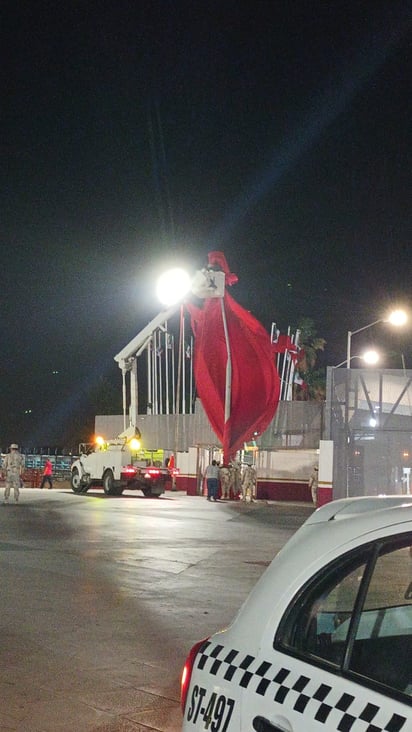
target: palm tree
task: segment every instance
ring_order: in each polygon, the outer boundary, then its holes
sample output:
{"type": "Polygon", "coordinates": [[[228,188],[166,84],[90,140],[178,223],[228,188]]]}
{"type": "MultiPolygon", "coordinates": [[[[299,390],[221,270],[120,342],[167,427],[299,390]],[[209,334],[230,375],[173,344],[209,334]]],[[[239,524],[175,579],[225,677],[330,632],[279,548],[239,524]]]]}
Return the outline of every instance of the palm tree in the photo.
{"type": "Polygon", "coordinates": [[[302,318],[297,328],[300,332],[299,344],[302,349],[297,363],[296,371],[303,383],[294,383],[294,394],[293,398],[297,400],[309,400],[324,401],[326,394],[326,379],[324,369],[315,369],[319,351],[323,351],[326,343],[325,339],[317,336],[315,325],[313,320],[309,318],[302,318]]]}

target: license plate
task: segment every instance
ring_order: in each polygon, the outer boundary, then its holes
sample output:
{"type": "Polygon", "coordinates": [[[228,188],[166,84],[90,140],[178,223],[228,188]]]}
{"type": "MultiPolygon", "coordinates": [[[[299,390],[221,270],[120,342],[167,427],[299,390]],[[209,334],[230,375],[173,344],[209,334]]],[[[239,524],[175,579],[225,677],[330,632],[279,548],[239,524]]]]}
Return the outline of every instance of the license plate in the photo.
{"type": "Polygon", "coordinates": [[[192,689],[186,716],[187,721],[198,725],[198,729],[208,730],[211,732],[224,732],[228,729],[235,703],[234,700],[224,695],[214,692],[208,695],[206,688],[195,685],[192,689]]]}

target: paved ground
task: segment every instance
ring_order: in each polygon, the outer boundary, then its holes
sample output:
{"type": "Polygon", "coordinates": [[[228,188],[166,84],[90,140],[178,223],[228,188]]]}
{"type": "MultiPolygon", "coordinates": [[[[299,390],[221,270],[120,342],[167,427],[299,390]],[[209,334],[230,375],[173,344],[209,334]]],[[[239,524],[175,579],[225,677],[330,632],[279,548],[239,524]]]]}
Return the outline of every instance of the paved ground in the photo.
{"type": "Polygon", "coordinates": [[[180,732],[181,724],[179,701],[179,676],[190,645],[230,622],[237,609],[273,556],[313,509],[310,505],[275,504],[209,503],[203,498],[173,492],[155,501],[132,492],[121,497],[108,497],[99,491],[78,497],[62,486],[57,490],[24,489],[19,505],[0,506],[0,732],[180,732]]]}

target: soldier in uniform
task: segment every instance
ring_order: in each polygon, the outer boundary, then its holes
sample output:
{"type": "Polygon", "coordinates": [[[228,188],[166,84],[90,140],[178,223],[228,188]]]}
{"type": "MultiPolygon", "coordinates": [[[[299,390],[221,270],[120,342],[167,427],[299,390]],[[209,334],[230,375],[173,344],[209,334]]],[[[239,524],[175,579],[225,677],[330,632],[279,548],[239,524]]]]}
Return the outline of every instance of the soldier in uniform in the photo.
{"type": "Polygon", "coordinates": [[[6,483],[5,485],[4,500],[4,504],[8,503],[11,490],[13,487],[15,502],[18,502],[19,498],[20,489],[24,467],[24,458],[19,451],[18,445],[14,443],[10,445],[10,452],[5,457],[3,463],[3,471],[6,483]]]}
{"type": "Polygon", "coordinates": [[[221,497],[224,501],[230,498],[231,478],[231,471],[229,466],[222,465],[219,469],[219,474],[221,486],[221,497]]]}
{"type": "Polygon", "coordinates": [[[318,467],[314,466],[313,470],[308,483],[308,486],[311,491],[312,500],[315,507],[317,506],[317,502],[318,480],[318,467]]]}
{"type": "Polygon", "coordinates": [[[242,500],[249,502],[254,501],[256,497],[256,491],[257,477],[255,468],[252,467],[252,466],[246,465],[243,471],[242,480],[242,500]]]}
{"type": "Polygon", "coordinates": [[[230,468],[231,476],[230,488],[232,492],[233,497],[236,501],[239,497],[241,492],[241,476],[240,463],[236,461],[232,461],[230,468]]]}

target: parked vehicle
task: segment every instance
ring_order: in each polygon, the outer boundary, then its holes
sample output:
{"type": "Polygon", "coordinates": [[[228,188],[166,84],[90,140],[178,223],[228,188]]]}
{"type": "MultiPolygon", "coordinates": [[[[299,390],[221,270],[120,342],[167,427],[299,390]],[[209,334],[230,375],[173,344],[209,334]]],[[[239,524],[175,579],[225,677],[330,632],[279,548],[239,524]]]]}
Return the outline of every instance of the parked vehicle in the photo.
{"type": "Polygon", "coordinates": [[[146,497],[158,497],[164,493],[169,482],[171,483],[171,474],[167,468],[151,464],[146,460],[138,460],[129,440],[119,439],[104,442],[98,446],[82,445],[79,458],[74,461],[71,467],[71,488],[76,493],[87,493],[90,487],[102,486],[104,491],[108,495],[121,495],[124,490],[141,490],[146,497]]]}
{"type": "Polygon", "coordinates": [[[259,580],[230,627],[196,644],[189,654],[182,677],[183,732],[206,731],[221,732],[289,732],[293,730],[309,732],[412,732],[412,496],[347,498],[329,503],[314,512],[278,554],[259,580]]]}

